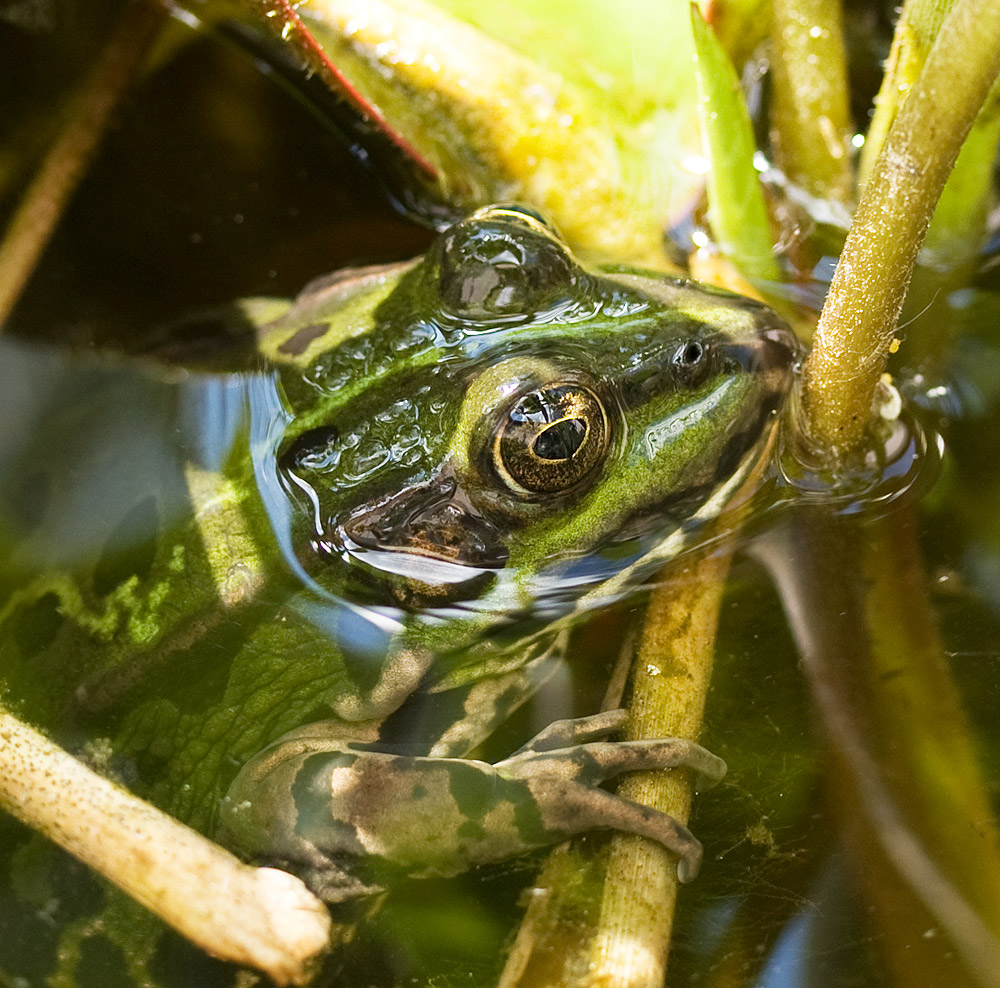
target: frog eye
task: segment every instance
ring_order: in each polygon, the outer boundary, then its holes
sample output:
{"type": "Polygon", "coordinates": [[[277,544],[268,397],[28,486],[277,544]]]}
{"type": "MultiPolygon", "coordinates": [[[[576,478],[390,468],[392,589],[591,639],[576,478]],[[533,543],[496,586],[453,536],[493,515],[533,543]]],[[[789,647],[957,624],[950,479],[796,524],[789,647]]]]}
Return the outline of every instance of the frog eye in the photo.
{"type": "Polygon", "coordinates": [[[571,297],[578,270],[567,250],[550,229],[532,215],[513,209],[482,212],[456,225],[444,235],[440,250],[440,297],[443,310],[460,319],[487,323],[525,321],[538,317],[538,313],[557,309],[571,297]]]}
{"type": "Polygon", "coordinates": [[[556,228],[545,216],[530,206],[518,203],[508,203],[510,204],[494,205],[485,207],[474,214],[476,218],[492,219],[505,218],[510,218],[530,227],[533,224],[540,225],[550,232],[557,235],[556,228]]]}
{"type": "Polygon", "coordinates": [[[594,471],[604,459],[609,445],[608,419],[602,402],[593,391],[576,383],[552,385],[523,394],[508,411],[496,435],[493,451],[494,466],[498,474],[511,489],[520,493],[559,493],[570,489],[594,471]]]}

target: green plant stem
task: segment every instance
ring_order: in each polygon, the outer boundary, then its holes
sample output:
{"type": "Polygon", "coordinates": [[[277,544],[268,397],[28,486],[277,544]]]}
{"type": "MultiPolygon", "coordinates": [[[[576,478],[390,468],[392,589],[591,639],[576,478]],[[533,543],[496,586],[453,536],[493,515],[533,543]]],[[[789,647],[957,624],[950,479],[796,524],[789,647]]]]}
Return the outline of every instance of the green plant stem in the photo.
{"type": "Polygon", "coordinates": [[[0,326],[1,330],[34,270],[104,133],[113,112],[130,87],[167,17],[167,9],[155,0],[133,0],[125,8],[98,60],[71,106],[67,124],[47,154],[40,170],[28,188],[0,244],[0,326]]]}
{"type": "Polygon", "coordinates": [[[859,205],[855,221],[837,267],[804,371],[803,402],[805,436],[821,456],[839,457],[861,446],[870,417],[874,396],[884,369],[912,270],[932,214],[963,141],[1000,70],[1000,5],[993,0],[958,0],[944,22],[919,79],[898,114],[859,205]]]}
{"type": "MultiPolygon", "coordinates": [[[[965,141],[935,209],[921,254],[921,263],[934,272],[920,286],[925,297],[907,300],[910,311],[922,311],[940,291],[946,297],[953,289],[968,283],[984,235],[987,216],[992,203],[993,169],[1000,132],[1000,83],[995,85],[965,141]]],[[[865,185],[900,107],[917,80],[953,0],[907,0],[900,15],[882,86],[876,99],[875,111],[861,155],[860,182],[865,185]]],[[[925,351],[946,350],[950,341],[952,324],[948,310],[939,306],[934,321],[936,339],[917,339],[925,351]]]]}
{"type": "Polygon", "coordinates": [[[875,99],[875,108],[859,161],[859,184],[863,187],[867,182],[901,105],[917,80],[930,50],[953,0],[906,0],[898,18],[889,57],[880,89],[875,99]]]}
{"type": "MultiPolygon", "coordinates": [[[[551,855],[538,881],[499,988],[597,988],[663,988],[677,889],[675,857],[658,845],[633,836],[619,835],[602,852],[593,852],[594,842],[566,844],[551,855]]],[[[656,589],[648,609],[635,662],[627,737],[699,737],[714,655],[715,632],[729,553],[722,549],[692,562],[656,589]]],[[[690,811],[693,780],[684,771],[665,773],[635,773],[618,786],[621,796],[648,803],[686,823],[690,811]]]]}
{"type": "Polygon", "coordinates": [[[772,0],[774,24],[771,51],[771,65],[774,99],[771,121],[773,141],[780,166],[790,180],[816,197],[846,201],[852,197],[854,186],[850,155],[850,121],[845,52],[839,0],[772,0]]]}
{"type": "MultiPolygon", "coordinates": [[[[669,586],[657,592],[651,603],[635,666],[627,738],[679,737],[697,739],[700,734],[711,674],[721,598],[731,556],[726,551],[699,560],[681,589],[669,586]]],[[[657,988],[664,984],[678,888],[675,860],[663,847],[637,837],[617,834],[612,839],[607,863],[603,898],[589,966],[594,983],[606,988],[657,988]]],[[[656,808],[686,823],[692,810],[693,780],[684,772],[631,773],[619,786],[618,795],[656,808]]]]}

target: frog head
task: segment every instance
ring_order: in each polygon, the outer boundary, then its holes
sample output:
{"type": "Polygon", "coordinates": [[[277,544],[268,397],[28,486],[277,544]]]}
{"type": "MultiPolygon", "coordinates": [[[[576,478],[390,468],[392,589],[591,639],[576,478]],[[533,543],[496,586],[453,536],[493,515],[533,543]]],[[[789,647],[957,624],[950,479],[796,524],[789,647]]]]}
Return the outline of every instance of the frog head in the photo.
{"type": "Polygon", "coordinates": [[[444,232],[423,259],[399,269],[372,269],[312,285],[265,333],[265,350],[281,368],[293,417],[278,447],[279,477],[298,509],[300,553],[312,573],[349,568],[376,598],[385,594],[405,607],[476,599],[502,610],[573,587],[572,595],[673,555],[686,529],[719,510],[739,490],[770,441],[797,354],[793,335],[771,310],[756,302],[686,281],[623,267],[585,267],[541,218],[519,207],[484,208],[444,232]]]}

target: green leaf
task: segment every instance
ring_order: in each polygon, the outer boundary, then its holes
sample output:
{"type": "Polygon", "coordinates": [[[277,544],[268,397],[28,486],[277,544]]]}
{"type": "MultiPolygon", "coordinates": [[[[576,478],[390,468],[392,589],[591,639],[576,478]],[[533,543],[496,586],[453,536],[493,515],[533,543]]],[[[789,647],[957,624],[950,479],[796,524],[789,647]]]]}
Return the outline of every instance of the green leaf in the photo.
{"type": "Polygon", "coordinates": [[[749,278],[779,280],[780,274],[773,253],[770,225],[757,173],[753,163],[756,146],[749,116],[736,74],[731,62],[696,6],[691,3],[691,20],[697,61],[698,109],[705,150],[710,165],[707,174],[708,216],[713,236],[725,255],[749,278]]]}

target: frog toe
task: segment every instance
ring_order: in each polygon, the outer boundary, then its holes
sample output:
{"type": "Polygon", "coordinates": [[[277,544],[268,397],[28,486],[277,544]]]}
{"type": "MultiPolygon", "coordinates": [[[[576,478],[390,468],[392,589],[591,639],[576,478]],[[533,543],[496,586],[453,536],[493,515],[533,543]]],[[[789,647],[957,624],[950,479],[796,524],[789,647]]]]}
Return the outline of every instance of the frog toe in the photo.
{"type": "Polygon", "coordinates": [[[544,821],[555,829],[566,828],[573,834],[590,830],[609,829],[645,837],[662,845],[678,857],[677,870],[678,880],[683,883],[691,882],[699,872],[703,855],[702,845],[690,830],[672,816],[655,809],[623,798],[599,789],[593,789],[574,783],[559,795],[559,807],[542,806],[543,816],[551,809],[553,817],[544,821]]]}
{"type": "Polygon", "coordinates": [[[554,721],[516,751],[511,758],[529,752],[543,752],[588,742],[605,736],[621,728],[629,716],[625,709],[614,709],[583,717],[554,721]]]}
{"type": "Polygon", "coordinates": [[[620,773],[631,771],[666,769],[684,767],[698,774],[700,788],[709,788],[724,777],[727,768],[724,761],[693,741],[678,738],[626,741],[598,741],[552,750],[544,748],[540,750],[524,749],[495,766],[507,778],[533,779],[550,774],[560,778],[571,777],[582,783],[595,786],[620,773]]]}

